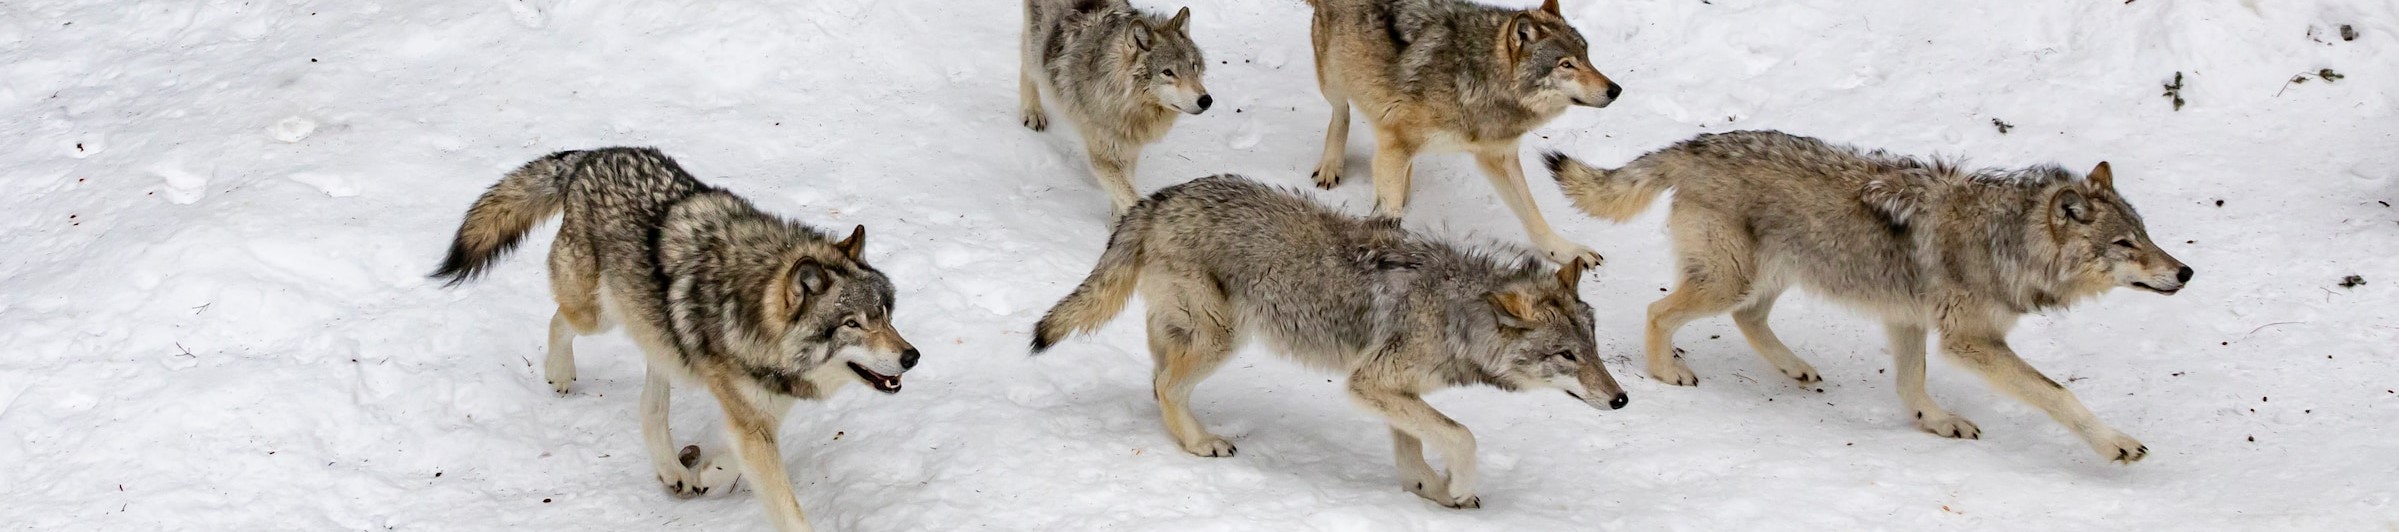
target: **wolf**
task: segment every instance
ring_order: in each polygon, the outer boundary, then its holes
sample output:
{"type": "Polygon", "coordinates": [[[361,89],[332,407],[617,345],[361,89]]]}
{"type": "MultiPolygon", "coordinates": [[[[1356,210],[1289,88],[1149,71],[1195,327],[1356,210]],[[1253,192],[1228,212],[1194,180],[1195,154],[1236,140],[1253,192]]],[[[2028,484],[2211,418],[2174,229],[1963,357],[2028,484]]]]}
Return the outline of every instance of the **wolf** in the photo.
{"type": "Polygon", "coordinates": [[[1132,181],[1142,148],[1164,137],[1181,113],[1199,115],[1211,107],[1213,99],[1203,82],[1206,67],[1202,53],[1189,34],[1190,9],[1182,7],[1170,19],[1143,13],[1124,0],[1025,0],[1025,26],[1021,41],[1020,92],[1022,125],[1036,132],[1045,130],[1049,121],[1040,96],[1044,86],[1063,106],[1083,136],[1093,174],[1110,196],[1114,215],[1121,215],[1138,200],[1132,181]]]}
{"type": "Polygon", "coordinates": [[[901,391],[901,375],[916,365],[921,355],[889,321],[895,292],[890,280],[864,260],[865,228],[858,225],[845,239],[762,211],[740,196],[698,181],[667,156],[647,147],[554,152],[512,171],[473,202],[434,278],[454,287],[482,275],[541,221],[564,212],[549,258],[550,281],[558,309],[550,322],[546,377],[556,392],[567,393],[575,376],[573,339],[621,324],[646,356],[647,372],[640,408],[644,441],[659,480],[678,497],[724,491],[745,474],[779,531],[810,530],[794,495],[776,441],[780,422],[795,399],[823,399],[849,383],[861,383],[889,395],[901,391]],[[699,459],[696,446],[676,452],[667,419],[673,382],[698,383],[714,396],[724,412],[732,449],[699,459]]]}
{"type": "Polygon", "coordinates": [[[1412,159],[1421,152],[1462,150],[1473,154],[1484,173],[1538,248],[1559,264],[1579,257],[1596,266],[1602,258],[1590,249],[1557,235],[1538,211],[1527,187],[1519,154],[1520,137],[1575,106],[1606,107],[1620,96],[1623,88],[1601,73],[1588,57],[1588,42],[1562,17],[1557,0],[1548,0],[1533,10],[1509,10],[1454,0],[1307,0],[1315,8],[1311,32],[1320,91],[1332,109],[1321,158],[1312,177],[1319,188],[1331,189],[1342,182],[1352,106],[1362,111],[1374,131],[1376,148],[1371,168],[1377,214],[1396,218],[1404,213],[1411,186],[1412,159]]]}
{"type": "Polygon", "coordinates": [[[1155,366],[1153,386],[1166,429],[1186,451],[1199,456],[1229,457],[1237,447],[1205,429],[1186,407],[1193,387],[1231,357],[1245,337],[1262,337],[1293,360],[1317,369],[1348,372],[1347,390],[1357,405],[1383,415],[1390,429],[1403,489],[1452,508],[1477,508],[1475,440],[1467,429],[1422,400],[1424,393],[1457,386],[1488,385],[1510,390],[1558,389],[1595,408],[1613,410],[1626,406],[1628,398],[1598,358],[1590,309],[1576,294],[1584,264],[1578,259],[1550,272],[1541,258],[1507,250],[1469,251],[1413,234],[1392,218],[1362,219],[1338,213],[1290,192],[1231,175],[1220,175],[1171,186],[1144,199],[1119,220],[1098,263],[1085,280],[1044,315],[1035,327],[1031,351],[1040,354],[1070,334],[1094,330],[1120,312],[1137,289],[1147,301],[1148,344],[1155,366]],[[1445,458],[1447,475],[1435,475],[1421,452],[1428,441],[1445,458]]]}
{"type": "Polygon", "coordinates": [[[1895,361],[1899,395],[1923,430],[1951,438],[1979,438],[1978,426],[1939,407],[1924,389],[1926,332],[1938,331],[1938,347],[2000,390],[2036,407],[2074,431],[2104,458],[2128,464],[2147,456],[2146,446],[2100,421],[2073,394],[2017,357],[2004,337],[2023,314],[2064,307],[2124,286],[2172,296],[2191,280],[2195,271],[2152,242],[2142,218],[2113,185],[2112,169],[2104,161],[2082,176],[2055,165],[1969,171],[1952,161],[1931,161],[1853,148],[1771,130],[1706,134],[1639,157],[1619,169],[1600,169],[1554,152],[1544,157],[1555,178],[1578,209],[1619,223],[1643,211],[1663,190],[1675,190],[1667,222],[1679,276],[1672,293],[1649,306],[1645,347],[1649,374],[1672,385],[1697,385],[1697,378],[1675,353],[1671,337],[1685,322],[1729,311],[1754,350],[1785,375],[1807,384],[1821,379],[1814,368],[1796,356],[1766,324],[1774,303],[1787,287],[1800,286],[1883,319],[1895,361]]]}

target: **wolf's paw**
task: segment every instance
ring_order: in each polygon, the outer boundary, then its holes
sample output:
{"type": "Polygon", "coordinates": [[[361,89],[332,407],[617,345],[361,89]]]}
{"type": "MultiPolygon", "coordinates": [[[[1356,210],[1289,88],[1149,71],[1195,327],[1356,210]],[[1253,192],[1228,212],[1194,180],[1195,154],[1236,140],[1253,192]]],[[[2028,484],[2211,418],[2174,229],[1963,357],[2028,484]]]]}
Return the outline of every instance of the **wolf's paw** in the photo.
{"type": "MultiPolygon", "coordinates": [[[[696,482],[699,486],[697,492],[701,495],[712,493],[729,493],[742,475],[738,458],[729,448],[709,455],[695,470],[696,482]]],[[[695,446],[685,448],[689,450],[697,450],[695,446]]]]}
{"type": "Polygon", "coordinates": [[[1918,427],[1927,432],[1944,437],[1963,439],[1979,439],[1979,428],[1967,419],[1940,411],[1920,412],[1916,414],[1918,427]]]}
{"type": "Polygon", "coordinates": [[[572,384],[576,377],[576,371],[572,358],[552,357],[545,362],[545,378],[555,392],[561,395],[571,393],[572,384]]]}
{"type": "Polygon", "coordinates": [[[2095,450],[2104,457],[2116,462],[2128,465],[2141,460],[2146,457],[2148,451],[2145,445],[2133,438],[2123,434],[2110,431],[2110,434],[2092,439],[2091,442],[2095,450]]]}
{"type": "MultiPolygon", "coordinates": [[[[673,495],[679,498],[692,498],[704,492],[699,476],[686,465],[677,463],[661,463],[655,465],[657,476],[662,485],[673,495]]],[[[684,462],[691,462],[697,458],[697,447],[686,447],[682,454],[688,457],[684,462]]]]}
{"type": "Polygon", "coordinates": [[[1184,450],[1196,456],[1205,457],[1231,457],[1236,455],[1237,447],[1220,437],[1209,435],[1196,442],[1184,443],[1182,446],[1184,450]]]}
{"type": "Polygon", "coordinates": [[[1343,161],[1333,161],[1331,162],[1321,163],[1311,176],[1316,188],[1330,190],[1338,186],[1342,180],[1343,161]]]}
{"type": "Polygon", "coordinates": [[[1023,126],[1033,131],[1038,132],[1045,131],[1048,125],[1048,120],[1045,112],[1039,108],[1026,108],[1021,111],[1021,119],[1023,126]]]}
{"type": "Polygon", "coordinates": [[[1469,494],[1462,496],[1449,498],[1446,502],[1440,501],[1443,506],[1455,509],[1478,509],[1482,507],[1478,495],[1469,494]]]}
{"type": "Polygon", "coordinates": [[[1566,264],[1580,258],[1586,267],[1597,267],[1604,263],[1604,257],[1587,247],[1577,244],[1560,240],[1542,244],[1541,247],[1549,260],[1557,264],[1566,264]]]}
{"type": "Polygon", "coordinates": [[[1652,377],[1662,382],[1678,386],[1696,386],[1700,381],[1693,372],[1678,359],[1671,359],[1661,364],[1651,364],[1648,371],[1652,377]]]}
{"type": "Polygon", "coordinates": [[[1819,373],[1812,366],[1802,362],[1797,367],[1789,368],[1779,368],[1782,373],[1802,384],[1816,384],[1822,381],[1819,373]]]}

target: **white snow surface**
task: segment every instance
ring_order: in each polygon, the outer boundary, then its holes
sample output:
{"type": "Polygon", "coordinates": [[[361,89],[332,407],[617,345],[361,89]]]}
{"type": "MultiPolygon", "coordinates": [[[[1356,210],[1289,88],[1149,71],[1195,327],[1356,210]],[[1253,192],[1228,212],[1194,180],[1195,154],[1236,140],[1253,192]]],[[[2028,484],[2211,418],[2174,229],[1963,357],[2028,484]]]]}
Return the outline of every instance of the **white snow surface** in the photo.
{"type": "MultiPolygon", "coordinates": [[[[1678,389],[1647,379],[1635,361],[1645,308],[1670,280],[1660,209],[1620,226],[1575,213],[1536,167],[1533,194],[1562,233],[1609,256],[1583,288],[1631,407],[1599,413],[1559,393],[1440,392],[1431,401],[1475,431],[1484,467],[1482,510],[1444,510],[1398,489],[1384,425],[1346,400],[1337,381],[1252,347],[1196,392],[1198,416],[1241,447],[1234,459],[1193,458],[1172,445],[1157,421],[1137,311],[1036,359],[1025,354],[1030,324],[1088,271],[1105,241],[1107,208],[1071,131],[1027,132],[1015,114],[1020,6],[1001,0],[577,1],[48,0],[0,4],[0,529],[15,530],[761,530],[768,526],[748,490],[679,501],[656,484],[638,440],[639,356],[619,334],[581,339],[578,390],[558,397],[539,376],[547,325],[546,228],[486,280],[450,291],[427,279],[466,206],[505,171],[552,150],[657,145],[703,179],[830,230],[867,225],[869,259],[899,284],[896,323],[926,355],[898,396],[858,389],[796,407],[782,431],[784,458],[812,523],[824,530],[2393,530],[2399,518],[2399,207],[2399,4],[2388,0],[1566,1],[1600,68],[1628,90],[1614,107],[1574,109],[1524,141],[1609,166],[1701,132],[1773,128],[1905,153],[1966,155],[1979,166],[2111,163],[2156,240],[2199,271],[2189,289],[2171,298],[2126,290],[2021,323],[2014,347],[2153,453],[2129,468],[2104,461],[2061,426],[1943,359],[1931,364],[1933,395],[1985,430],[1978,442],[1918,433],[1897,400],[1878,323],[1802,293],[1780,307],[1777,330],[1827,377],[1820,389],[1797,387],[1754,356],[1725,317],[1694,322],[1678,338],[1704,385],[1678,389]],[[2180,111],[2160,92],[2178,71],[2185,77],[2180,111]]],[[[1228,0],[1193,6],[1216,106],[1148,149],[1137,183],[1144,191],[1218,172],[1304,187],[1328,112],[1313,83],[1306,5],[1296,0],[1228,0]]],[[[1420,160],[1410,224],[1463,240],[1523,241],[1519,227],[1464,155],[1420,160]]],[[[718,450],[714,400],[685,386],[673,411],[680,441],[718,450]]],[[[1372,190],[1356,180],[1314,197],[1362,214],[1372,190]]],[[[1363,127],[1349,147],[1352,173],[1363,177],[1371,138],[1363,127]]]]}

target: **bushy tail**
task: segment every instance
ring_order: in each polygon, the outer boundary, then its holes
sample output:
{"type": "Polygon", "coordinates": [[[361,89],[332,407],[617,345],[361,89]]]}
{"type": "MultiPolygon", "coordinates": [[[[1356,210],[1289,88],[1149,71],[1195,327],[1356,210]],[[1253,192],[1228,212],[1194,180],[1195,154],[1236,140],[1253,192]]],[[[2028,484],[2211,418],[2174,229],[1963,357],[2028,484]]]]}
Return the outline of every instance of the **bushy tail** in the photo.
{"type": "Polygon", "coordinates": [[[1121,312],[1137,287],[1143,260],[1141,249],[1152,222],[1153,201],[1144,200],[1120,218],[1096,266],[1073,292],[1053,306],[1036,325],[1031,343],[1032,353],[1039,354],[1069,335],[1090,331],[1099,327],[1121,312]]]}
{"type": "Polygon", "coordinates": [[[1565,194],[1577,208],[1593,216],[1617,222],[1625,221],[1643,212],[1656,197],[1671,187],[1659,172],[1644,160],[1637,160],[1625,167],[1613,170],[1594,167],[1555,151],[1544,154],[1545,163],[1565,194]]]}
{"type": "Polygon", "coordinates": [[[561,210],[564,185],[575,164],[585,152],[577,151],[561,151],[535,160],[509,173],[484,193],[469,209],[444,260],[432,278],[445,280],[445,286],[456,286],[481,275],[497,259],[515,247],[534,226],[561,210]]]}

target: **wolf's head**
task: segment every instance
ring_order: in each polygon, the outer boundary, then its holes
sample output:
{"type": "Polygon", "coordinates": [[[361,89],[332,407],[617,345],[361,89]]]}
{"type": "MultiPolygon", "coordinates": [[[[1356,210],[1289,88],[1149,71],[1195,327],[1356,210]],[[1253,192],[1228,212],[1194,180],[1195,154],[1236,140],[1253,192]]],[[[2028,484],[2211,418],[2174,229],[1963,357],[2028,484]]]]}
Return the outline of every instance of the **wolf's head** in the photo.
{"type": "Polygon", "coordinates": [[[1561,15],[1557,0],[1547,0],[1541,7],[1516,14],[1502,25],[1503,53],[1514,74],[1514,82],[1524,105],[1537,109],[1563,109],[1567,104],[1606,108],[1622,92],[1622,88],[1599,71],[1587,57],[1587,42],[1561,15]]]}
{"type": "Polygon", "coordinates": [[[2114,189],[2109,165],[2102,161],[2082,181],[2069,183],[2052,194],[2049,200],[2046,228],[2054,239],[2067,268],[2070,292],[2094,294],[2114,287],[2130,287],[2168,295],[2178,292],[2193,276],[2195,271],[2158,247],[2148,234],[2143,219],[2114,189]]]}
{"type": "Polygon", "coordinates": [[[1549,276],[1536,276],[1511,282],[1486,296],[1495,317],[1501,364],[1495,373],[1505,387],[1516,389],[1557,388],[1595,408],[1614,410],[1625,406],[1629,399],[1603,365],[1597,351],[1591,307],[1580,301],[1577,288],[1585,264],[1578,258],[1549,276]]]}
{"type": "Polygon", "coordinates": [[[1155,23],[1144,17],[1135,17],[1125,37],[1133,51],[1131,64],[1140,69],[1132,74],[1150,97],[1161,106],[1194,115],[1200,114],[1212,106],[1213,100],[1202,81],[1205,70],[1204,57],[1188,33],[1190,11],[1186,6],[1164,23],[1155,23]]]}
{"type": "Polygon", "coordinates": [[[861,260],[865,236],[864,226],[857,227],[849,237],[833,245],[838,253],[801,256],[787,264],[776,282],[768,282],[770,300],[780,303],[769,306],[768,318],[783,320],[780,336],[774,340],[780,352],[797,354],[804,359],[818,353],[822,364],[841,364],[846,374],[879,391],[896,394],[901,388],[901,374],[917,365],[919,353],[890,323],[894,289],[888,278],[861,260]]]}

